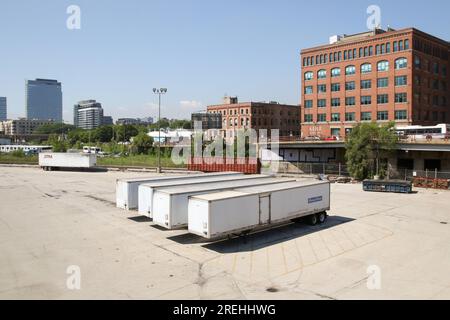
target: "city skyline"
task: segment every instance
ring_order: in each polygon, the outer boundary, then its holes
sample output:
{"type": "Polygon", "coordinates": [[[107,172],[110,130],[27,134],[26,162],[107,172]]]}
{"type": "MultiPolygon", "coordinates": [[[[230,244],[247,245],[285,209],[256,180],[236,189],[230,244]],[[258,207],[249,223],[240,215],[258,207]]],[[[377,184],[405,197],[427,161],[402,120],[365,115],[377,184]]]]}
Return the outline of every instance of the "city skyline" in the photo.
{"type": "MultiPolygon", "coordinates": [[[[43,0],[38,7],[25,1],[5,1],[1,5],[0,31],[7,50],[0,52],[0,60],[8,61],[0,77],[2,96],[8,97],[8,118],[24,117],[23,79],[45,78],[58,79],[64,87],[63,117],[66,122],[72,122],[72,106],[79,100],[94,99],[101,101],[107,113],[115,118],[156,116],[157,102],[151,91],[153,87],[165,86],[170,90],[163,100],[162,116],[170,118],[188,118],[191,112],[205,110],[207,105],[217,104],[225,94],[236,95],[243,101],[275,101],[288,104],[300,104],[300,49],[326,44],[329,37],[335,34],[366,32],[367,8],[371,3],[367,1],[352,1],[352,5],[344,8],[335,7],[329,2],[330,10],[323,10],[323,4],[308,4],[307,8],[301,3],[262,1],[257,4],[229,1],[220,3],[175,1],[134,2],[135,6],[117,3],[78,1],[82,14],[80,30],[67,30],[66,25],[68,1],[52,2],[43,0]],[[36,30],[32,38],[28,33],[31,27],[36,30]],[[317,21],[334,21],[327,25],[317,21]],[[313,24],[315,33],[310,32],[313,24]]],[[[446,26],[446,13],[450,7],[447,2],[433,1],[424,4],[418,3],[413,7],[406,1],[378,1],[381,11],[382,27],[389,25],[394,28],[414,27],[446,40],[450,39],[450,31],[446,26]],[[421,16],[433,13],[433,21],[424,21],[421,16]]]]}

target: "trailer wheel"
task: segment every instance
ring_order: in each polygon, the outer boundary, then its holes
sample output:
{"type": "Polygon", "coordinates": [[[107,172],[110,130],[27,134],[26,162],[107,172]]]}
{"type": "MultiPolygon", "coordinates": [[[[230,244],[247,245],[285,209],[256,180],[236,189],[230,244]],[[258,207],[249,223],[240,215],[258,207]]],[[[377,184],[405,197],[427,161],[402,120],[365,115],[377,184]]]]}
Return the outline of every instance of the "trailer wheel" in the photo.
{"type": "Polygon", "coordinates": [[[327,217],[327,216],[326,212],[321,212],[317,214],[318,221],[321,225],[322,224],[326,221],[327,217]]]}
{"type": "Polygon", "coordinates": [[[310,215],[308,218],[308,221],[311,226],[313,226],[317,225],[318,221],[318,216],[316,214],[312,214],[314,215],[310,215]]]}

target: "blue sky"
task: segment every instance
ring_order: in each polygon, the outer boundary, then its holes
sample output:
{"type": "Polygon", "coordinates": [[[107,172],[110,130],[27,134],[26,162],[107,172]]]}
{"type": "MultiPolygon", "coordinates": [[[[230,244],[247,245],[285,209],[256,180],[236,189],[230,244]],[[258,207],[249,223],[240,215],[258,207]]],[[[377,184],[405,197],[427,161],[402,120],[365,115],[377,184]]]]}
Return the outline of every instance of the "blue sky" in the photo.
{"type": "Polygon", "coordinates": [[[301,49],[327,43],[330,35],[366,31],[367,7],[374,3],[382,8],[382,27],[389,25],[394,28],[414,27],[450,41],[450,2],[446,0],[410,1],[360,0],[335,1],[241,0],[126,0],[0,0],[0,96],[8,97],[8,118],[15,118],[25,114],[24,79],[45,78],[57,79],[63,83],[64,120],[72,122],[72,105],[80,100],[95,98],[102,103],[106,113],[115,118],[153,116],[157,115],[156,98],[151,91],[153,87],[166,87],[170,90],[163,100],[163,115],[172,118],[188,118],[191,112],[205,109],[206,105],[220,102],[224,94],[239,96],[241,101],[256,101],[275,100],[283,103],[298,104],[300,100],[300,70],[299,53],[301,49]],[[81,30],[66,29],[67,7],[73,4],[81,7],[81,30]]]}

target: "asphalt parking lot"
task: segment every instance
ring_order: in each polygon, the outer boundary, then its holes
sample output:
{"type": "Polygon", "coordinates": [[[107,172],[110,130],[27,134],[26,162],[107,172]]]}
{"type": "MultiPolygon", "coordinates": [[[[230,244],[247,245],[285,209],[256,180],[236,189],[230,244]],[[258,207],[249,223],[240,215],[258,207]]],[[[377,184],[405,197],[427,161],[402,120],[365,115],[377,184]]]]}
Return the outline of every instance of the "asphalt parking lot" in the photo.
{"type": "Polygon", "coordinates": [[[292,224],[239,239],[207,244],[183,230],[164,231],[154,227],[150,221],[137,216],[136,212],[126,212],[115,208],[115,179],[152,174],[121,172],[45,172],[36,168],[0,167],[0,299],[267,299],[450,299],[450,192],[420,189],[411,195],[368,193],[363,192],[360,185],[332,185],[332,209],[327,224],[314,227],[303,224],[292,224]],[[80,273],[80,289],[67,285],[74,265],[80,273]]]}

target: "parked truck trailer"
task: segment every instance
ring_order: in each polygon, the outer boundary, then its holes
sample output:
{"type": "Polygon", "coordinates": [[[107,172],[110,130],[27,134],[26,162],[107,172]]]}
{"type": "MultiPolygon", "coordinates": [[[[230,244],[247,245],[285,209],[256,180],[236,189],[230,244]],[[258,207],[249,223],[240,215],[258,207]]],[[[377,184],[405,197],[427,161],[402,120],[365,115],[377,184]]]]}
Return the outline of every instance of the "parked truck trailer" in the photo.
{"type": "Polygon", "coordinates": [[[325,181],[299,181],[287,183],[261,186],[246,188],[241,188],[224,192],[190,196],[188,208],[188,226],[189,232],[208,239],[217,239],[235,234],[247,233],[258,230],[267,229],[297,219],[306,217],[311,224],[324,223],[327,217],[327,212],[330,208],[330,183],[325,181]]]}
{"type": "MultiPolygon", "coordinates": [[[[188,205],[190,196],[235,189],[236,188],[271,184],[296,181],[295,179],[283,178],[274,178],[269,176],[251,175],[237,181],[229,181],[213,183],[207,183],[200,185],[185,186],[159,189],[154,192],[153,199],[153,223],[168,229],[175,229],[184,227],[188,225],[188,205]]],[[[240,214],[247,214],[245,211],[240,214]]]]}
{"type": "Polygon", "coordinates": [[[153,208],[154,192],[157,190],[175,187],[186,188],[202,184],[235,181],[253,179],[258,179],[266,177],[269,178],[269,176],[261,175],[246,175],[242,174],[230,175],[232,174],[225,176],[209,175],[196,179],[181,179],[165,181],[160,181],[149,183],[141,184],[138,189],[138,212],[144,216],[151,218],[153,218],[153,208]]]}
{"type": "Polygon", "coordinates": [[[96,166],[97,158],[95,154],[71,153],[59,153],[47,152],[43,152],[39,154],[39,166],[45,170],[45,171],[49,171],[57,169],[65,168],[86,169],[91,169],[96,166]]]}
{"type": "Polygon", "coordinates": [[[242,173],[234,172],[221,172],[217,173],[199,173],[179,175],[165,176],[157,176],[137,178],[125,179],[118,179],[116,182],[116,207],[128,210],[138,209],[138,189],[139,185],[146,183],[150,183],[166,181],[172,181],[177,180],[188,179],[192,180],[215,176],[227,176],[231,175],[234,176],[238,175],[242,175],[242,173]]]}

